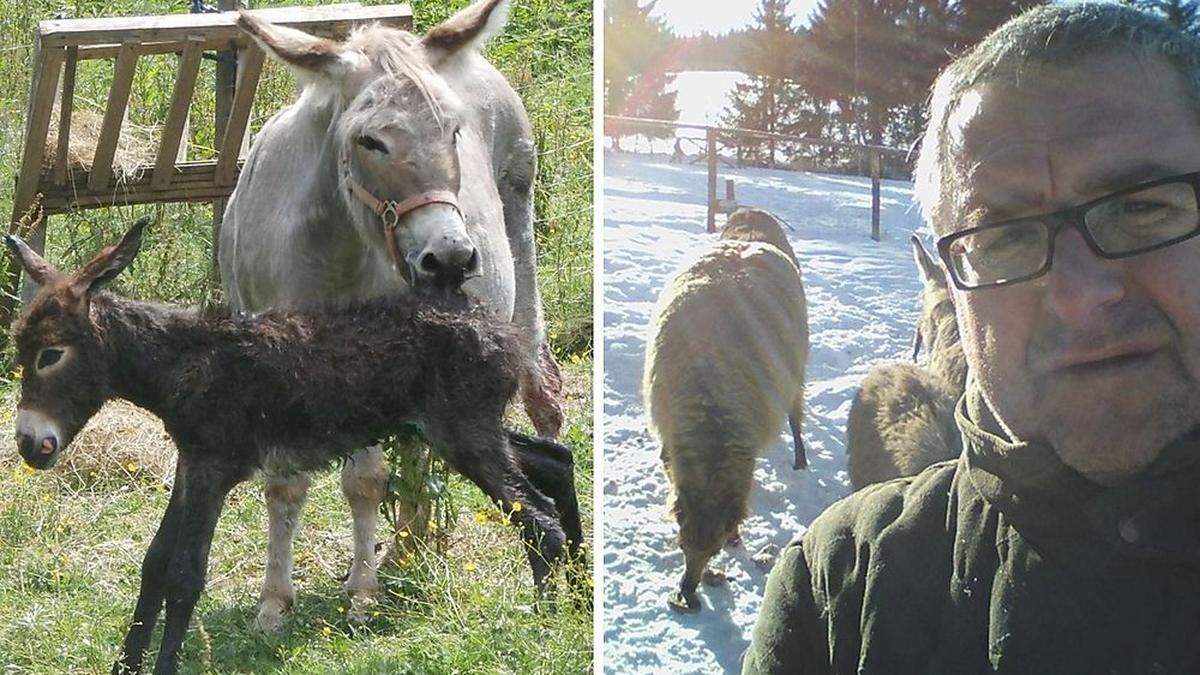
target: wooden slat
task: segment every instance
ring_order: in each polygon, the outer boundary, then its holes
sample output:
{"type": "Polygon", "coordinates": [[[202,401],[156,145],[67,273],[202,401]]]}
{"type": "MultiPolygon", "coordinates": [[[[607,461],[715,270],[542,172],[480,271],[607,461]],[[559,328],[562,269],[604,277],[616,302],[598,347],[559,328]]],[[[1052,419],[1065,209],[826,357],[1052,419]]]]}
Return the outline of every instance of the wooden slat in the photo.
{"type": "Polygon", "coordinates": [[[66,51],[59,116],[58,134],[56,147],[54,183],[61,186],[65,183],[69,158],[69,145],[73,107],[73,100],[78,54],[78,47],[70,47],[66,51]]]}
{"type": "Polygon", "coordinates": [[[197,79],[203,46],[203,37],[196,36],[191,39],[179,59],[178,72],[169,110],[156,160],[151,184],[154,189],[166,188],[171,182],[190,108],[195,84],[197,79]]]}
{"type": "MultiPolygon", "coordinates": [[[[35,39],[33,62],[36,68],[28,102],[23,153],[13,200],[13,213],[11,222],[15,223],[32,204],[38,191],[51,115],[53,111],[54,95],[65,53],[64,49],[50,49],[35,39]]],[[[10,298],[19,279],[15,275],[4,281],[4,294],[0,299],[4,315],[10,317],[15,313],[15,308],[10,298]]],[[[40,253],[44,251],[45,225],[43,220],[25,239],[32,249],[40,253]]],[[[36,291],[36,286],[25,277],[21,293],[22,300],[28,301],[36,291]]]]}
{"type": "MultiPolygon", "coordinates": [[[[168,187],[155,190],[152,185],[152,175],[149,171],[125,181],[117,192],[112,190],[92,191],[87,187],[91,170],[76,166],[69,168],[67,185],[60,187],[49,187],[44,190],[43,206],[47,213],[59,213],[70,210],[130,204],[157,203],[168,201],[208,201],[229,196],[233,190],[233,185],[219,185],[216,180],[216,162],[211,160],[180,163],[176,168],[175,176],[168,187]]],[[[48,171],[43,174],[43,181],[50,176],[48,171]]]]}
{"type": "Polygon", "coordinates": [[[252,46],[239,53],[237,80],[233,101],[230,110],[228,123],[224,134],[218,159],[216,177],[218,182],[225,185],[231,185],[237,178],[237,161],[253,104],[259,78],[265,54],[256,46],[252,46]]]}
{"type": "MultiPolygon", "coordinates": [[[[47,46],[93,45],[122,43],[128,38],[144,43],[180,41],[200,31],[210,39],[229,40],[241,36],[236,24],[237,12],[223,12],[203,15],[181,14],[141,17],[116,17],[91,19],[50,20],[39,23],[38,31],[47,46]]],[[[255,10],[255,14],[275,23],[304,30],[311,26],[327,24],[348,26],[358,22],[381,21],[404,27],[411,26],[411,8],[407,3],[367,7],[341,5],[310,7],[293,7],[255,10]]]]}
{"type": "Polygon", "coordinates": [[[16,221],[31,204],[38,189],[39,176],[42,170],[47,136],[59,74],[65,53],[64,49],[48,49],[38,43],[35,47],[33,63],[40,65],[35,74],[31,88],[29,104],[27,110],[25,135],[21,166],[14,197],[14,213],[11,221],[16,221]]]}
{"type": "Polygon", "coordinates": [[[127,107],[138,56],[134,49],[135,41],[131,38],[123,44],[116,61],[113,81],[111,86],[94,159],[92,163],[92,171],[89,182],[89,189],[98,191],[107,188],[112,174],[112,165],[124,118],[127,107]]]}

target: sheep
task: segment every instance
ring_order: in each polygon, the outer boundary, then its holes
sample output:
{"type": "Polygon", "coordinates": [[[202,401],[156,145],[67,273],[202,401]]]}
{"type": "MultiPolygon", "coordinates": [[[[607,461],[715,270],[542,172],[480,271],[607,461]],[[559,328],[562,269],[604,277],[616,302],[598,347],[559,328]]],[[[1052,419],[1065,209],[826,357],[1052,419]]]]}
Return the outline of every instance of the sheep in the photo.
{"type": "Polygon", "coordinates": [[[644,370],[643,395],[651,431],[662,441],[661,458],[672,489],[668,504],[679,526],[679,544],[685,556],[685,569],[678,590],[669,596],[668,605],[677,612],[698,612],[701,607],[696,591],[700,579],[719,584],[725,577],[707,570],[707,564],[724,543],[737,544],[739,523],[746,517],[756,456],[775,439],[786,416],[793,436],[796,470],[807,466],[801,431],[804,377],[809,348],[806,304],[801,275],[780,221],[765,211],[742,208],[731,215],[720,241],[674,277],[661,296],[651,325],[644,370]]]}
{"type": "Polygon", "coordinates": [[[960,439],[952,412],[966,385],[967,365],[960,341],[954,310],[944,276],[914,235],[911,240],[915,260],[923,282],[922,311],[917,326],[912,357],[914,362],[923,346],[928,355],[927,368],[904,362],[886,363],[871,370],[854,398],[848,417],[846,437],[850,479],[854,489],[902,476],[914,475],[933,463],[956,457],[960,451],[960,439]]]}
{"type": "Polygon", "coordinates": [[[234,319],[222,307],[206,312],[129,300],[101,291],[136,256],[147,219],[142,219],[114,246],[105,249],[75,275],[63,275],[14,235],[5,241],[40,290],[13,328],[23,374],[16,426],[19,453],[32,468],[48,469],[107,398],[121,397],[158,415],[179,450],[175,482],[167,510],[143,561],[139,599],[114,673],[139,673],[159,611],[166,607],[165,625],[155,673],[174,673],[190,617],[204,585],[208,553],[217,520],[228,491],[263,467],[282,474],[306,472],[344,460],[353,450],[414,423],[449,464],[481,488],[521,526],[539,595],[566,539],[555,504],[527,479],[522,464],[559,494],[570,467],[569,455],[519,458],[520,453],[539,453],[542,444],[518,436],[511,445],[501,419],[527,364],[515,329],[478,308],[402,294],[320,314],[281,311],[234,319]]]}

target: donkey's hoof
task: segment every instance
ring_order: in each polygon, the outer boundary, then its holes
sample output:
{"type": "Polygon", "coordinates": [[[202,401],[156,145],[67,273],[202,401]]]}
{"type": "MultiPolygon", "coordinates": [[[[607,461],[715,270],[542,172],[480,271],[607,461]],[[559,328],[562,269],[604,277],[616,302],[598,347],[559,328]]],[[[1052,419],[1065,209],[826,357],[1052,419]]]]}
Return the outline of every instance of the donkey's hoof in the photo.
{"type": "Polygon", "coordinates": [[[719,586],[723,586],[727,584],[729,580],[725,573],[709,569],[705,569],[702,574],[701,579],[706,586],[711,586],[715,587],[719,586]]]}
{"type": "Polygon", "coordinates": [[[701,602],[695,593],[687,593],[677,590],[668,597],[667,603],[670,608],[676,612],[684,614],[694,614],[700,612],[702,608],[701,602]]]}
{"type": "Polygon", "coordinates": [[[291,607],[291,603],[278,599],[264,599],[260,603],[255,623],[258,630],[268,633],[278,633],[283,627],[291,607]]]}
{"type": "Polygon", "coordinates": [[[377,603],[373,595],[358,594],[350,596],[349,601],[350,605],[346,613],[347,622],[351,624],[365,624],[369,622],[372,616],[376,613],[375,608],[377,603]]]}

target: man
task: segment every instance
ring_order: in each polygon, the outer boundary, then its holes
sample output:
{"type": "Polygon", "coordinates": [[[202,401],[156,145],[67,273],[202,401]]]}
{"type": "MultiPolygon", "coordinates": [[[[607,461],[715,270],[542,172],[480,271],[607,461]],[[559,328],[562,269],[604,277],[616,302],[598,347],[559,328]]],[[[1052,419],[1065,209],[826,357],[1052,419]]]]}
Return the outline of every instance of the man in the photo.
{"type": "Polygon", "coordinates": [[[998,29],[939,76],[917,170],[917,186],[926,219],[935,230],[972,376],[955,416],[964,441],[963,456],[910,477],[870,487],[830,507],[784,555],[771,575],[744,672],[855,673],[1200,673],[1200,236],[1200,42],[1147,15],[1118,5],[1066,5],[1033,9],[998,29]]]}

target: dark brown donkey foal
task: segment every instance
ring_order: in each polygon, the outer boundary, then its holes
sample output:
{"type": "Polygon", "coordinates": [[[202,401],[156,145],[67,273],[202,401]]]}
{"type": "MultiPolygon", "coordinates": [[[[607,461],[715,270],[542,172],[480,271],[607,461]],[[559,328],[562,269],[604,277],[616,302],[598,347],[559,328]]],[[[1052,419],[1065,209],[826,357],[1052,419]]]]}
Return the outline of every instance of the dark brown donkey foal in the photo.
{"type": "MultiPolygon", "coordinates": [[[[159,415],[179,449],[176,479],[166,512],[145,557],[133,621],[114,672],[139,672],[159,610],[166,605],[165,627],[155,673],[173,673],[193,609],[204,586],[210,543],[227,492],[262,466],[278,474],[319,469],[411,422],[417,424],[440,456],[514,516],[521,527],[539,591],[562,550],[565,538],[555,504],[529,481],[531,476],[557,499],[562,493],[564,457],[532,457],[528,439],[510,445],[501,417],[526,366],[515,330],[478,309],[446,308],[408,294],[322,314],[272,312],[246,319],[231,319],[223,309],[206,312],[128,300],[96,291],[133,261],[147,219],[137,222],[117,246],[105,249],[73,277],[62,274],[15,237],[5,239],[40,290],[14,328],[19,361],[24,371],[16,428],[20,454],[33,468],[48,468],[107,398],[124,398],[159,415]]],[[[565,528],[578,545],[578,520],[568,452],[565,460],[570,496],[559,505],[575,512],[565,528]]]]}

